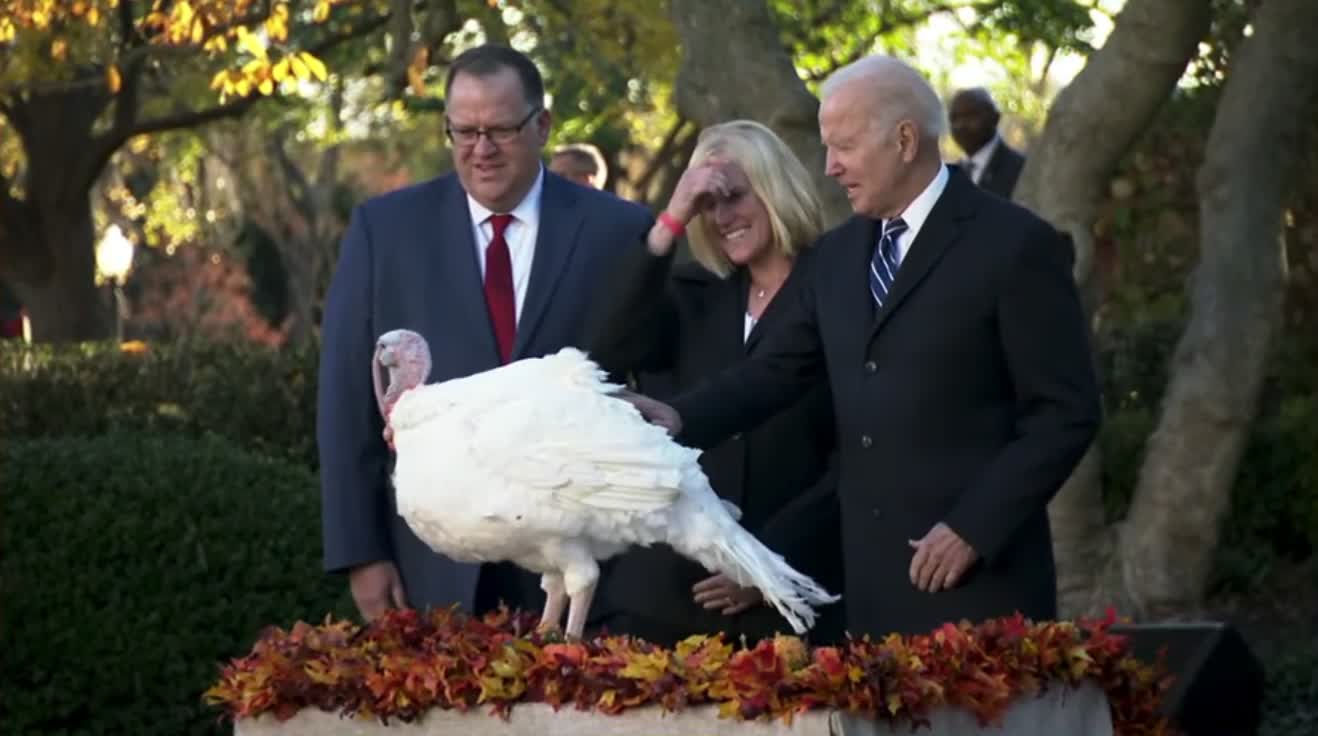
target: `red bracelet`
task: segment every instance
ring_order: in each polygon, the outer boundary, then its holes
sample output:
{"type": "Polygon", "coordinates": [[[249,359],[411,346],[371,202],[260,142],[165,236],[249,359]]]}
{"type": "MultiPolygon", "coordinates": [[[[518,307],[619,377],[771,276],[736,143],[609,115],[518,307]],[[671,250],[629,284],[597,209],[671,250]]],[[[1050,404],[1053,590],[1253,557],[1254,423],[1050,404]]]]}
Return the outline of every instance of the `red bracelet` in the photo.
{"type": "Polygon", "coordinates": [[[684,233],[685,228],[677,219],[672,216],[665,210],[660,213],[657,219],[661,223],[676,237],[682,237],[684,233]]]}

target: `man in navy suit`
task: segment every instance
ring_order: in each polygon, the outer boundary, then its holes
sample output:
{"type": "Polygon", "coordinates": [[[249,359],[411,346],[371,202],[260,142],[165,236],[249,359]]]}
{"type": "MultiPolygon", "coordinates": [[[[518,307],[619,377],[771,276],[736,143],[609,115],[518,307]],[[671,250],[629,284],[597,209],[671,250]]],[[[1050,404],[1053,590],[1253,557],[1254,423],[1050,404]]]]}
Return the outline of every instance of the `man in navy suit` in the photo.
{"type": "Polygon", "coordinates": [[[456,172],[372,199],[354,209],[326,300],[320,373],[317,428],[321,467],[324,566],[330,572],[347,573],[358,610],[369,620],[390,607],[445,607],[455,603],[480,613],[501,603],[534,611],[543,601],[537,578],[506,564],[462,565],[433,552],[414,536],[397,514],[388,480],[390,457],[372,388],[372,354],[378,335],[403,327],[420,332],[432,346],[433,382],[468,376],[518,359],[543,355],[580,342],[582,325],[620,245],[638,242],[652,225],[648,211],[611,195],[579,186],[545,170],[541,157],[550,126],[542,79],[533,61],[508,47],[489,45],[466,51],[451,63],[446,82],[446,133],[453,147],[456,172]]]}
{"type": "Polygon", "coordinates": [[[937,143],[944,127],[941,103],[924,78],[897,59],[877,55],[845,67],[825,83],[819,118],[829,174],[844,187],[856,214],[803,254],[792,274],[791,311],[757,355],[668,406],[643,397],[633,399],[647,417],[677,433],[679,442],[706,448],[754,426],[826,379],[832,392],[840,453],[839,482],[848,630],[855,636],[924,633],[946,622],[977,621],[1019,612],[1038,620],[1057,615],[1056,584],[1047,505],[1084,453],[1100,424],[1100,401],[1084,317],[1070,272],[1066,242],[1054,228],[1022,207],[987,193],[941,161],[937,143]]]}

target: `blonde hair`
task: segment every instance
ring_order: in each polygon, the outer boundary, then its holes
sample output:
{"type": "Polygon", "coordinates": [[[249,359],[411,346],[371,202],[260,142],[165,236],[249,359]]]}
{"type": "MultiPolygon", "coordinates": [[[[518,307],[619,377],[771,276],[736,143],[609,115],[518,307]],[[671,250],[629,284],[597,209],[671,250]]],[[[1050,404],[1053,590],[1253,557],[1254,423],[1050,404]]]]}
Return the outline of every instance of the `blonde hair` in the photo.
{"type": "MultiPolygon", "coordinates": [[[[700,166],[713,156],[735,163],[743,169],[753,192],[765,207],[769,218],[773,247],[788,257],[795,256],[801,249],[812,245],[823,229],[822,204],[813,182],[804,166],[787,145],[768,127],[751,120],[734,120],[709,127],[702,131],[688,168],[700,166]]],[[[734,270],[723,252],[714,243],[710,226],[703,214],[696,214],[687,230],[692,257],[708,270],[721,277],[726,277],[734,270]]]]}

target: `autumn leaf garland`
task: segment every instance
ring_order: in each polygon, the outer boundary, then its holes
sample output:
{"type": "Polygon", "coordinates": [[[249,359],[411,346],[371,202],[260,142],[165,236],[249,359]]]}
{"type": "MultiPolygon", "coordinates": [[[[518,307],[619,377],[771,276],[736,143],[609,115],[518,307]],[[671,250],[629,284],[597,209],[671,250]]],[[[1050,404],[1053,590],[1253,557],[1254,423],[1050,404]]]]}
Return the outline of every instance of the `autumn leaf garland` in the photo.
{"type": "Polygon", "coordinates": [[[1158,714],[1158,704],[1169,683],[1158,663],[1140,663],[1129,654],[1126,639],[1108,631],[1116,616],[1094,621],[1032,623],[1018,615],[974,625],[946,625],[928,635],[855,640],[836,647],[809,648],[796,637],[780,636],[749,647],[731,645],[720,636],[689,638],[670,650],[622,635],[569,644],[533,632],[535,617],[503,611],[476,618],[454,611],[393,611],[367,626],[329,619],[317,627],[300,622],[288,631],[272,628],[263,633],[249,654],[223,666],[219,680],[204,696],[233,720],[271,714],[284,721],[307,707],[383,720],[415,721],[431,708],[466,710],[486,707],[503,716],[518,702],[536,702],[613,714],[652,704],[670,710],[715,703],[723,716],[742,719],[783,718],[814,709],[839,709],[891,722],[926,723],[930,710],[946,704],[972,711],[984,725],[998,722],[1016,698],[1091,681],[1107,692],[1115,731],[1130,736],[1171,734],[1170,727],[1158,714]]]}

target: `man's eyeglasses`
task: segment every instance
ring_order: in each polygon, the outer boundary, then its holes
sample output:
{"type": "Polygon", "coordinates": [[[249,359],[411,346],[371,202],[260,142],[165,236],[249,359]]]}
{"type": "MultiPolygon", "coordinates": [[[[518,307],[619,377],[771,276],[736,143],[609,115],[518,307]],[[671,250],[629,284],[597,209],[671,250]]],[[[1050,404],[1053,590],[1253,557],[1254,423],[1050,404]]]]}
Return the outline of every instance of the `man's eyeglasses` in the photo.
{"type": "Polygon", "coordinates": [[[513,142],[525,127],[540,110],[540,108],[533,108],[518,124],[508,126],[474,127],[455,127],[446,121],[446,132],[450,140],[455,144],[466,147],[475,145],[483,135],[495,144],[507,144],[513,142]]]}

